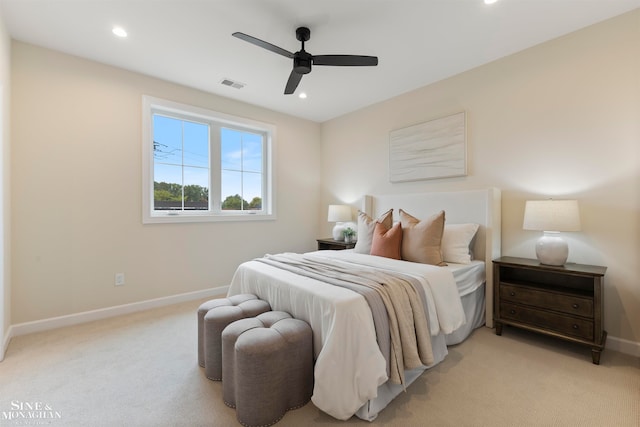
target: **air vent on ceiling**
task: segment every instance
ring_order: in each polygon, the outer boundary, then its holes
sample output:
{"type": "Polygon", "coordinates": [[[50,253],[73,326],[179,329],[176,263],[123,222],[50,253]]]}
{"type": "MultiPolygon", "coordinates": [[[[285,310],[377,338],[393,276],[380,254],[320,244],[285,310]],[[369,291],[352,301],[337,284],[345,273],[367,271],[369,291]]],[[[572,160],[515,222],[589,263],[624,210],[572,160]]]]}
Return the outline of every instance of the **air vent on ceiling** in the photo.
{"type": "Polygon", "coordinates": [[[225,78],[220,81],[220,83],[223,85],[232,87],[236,89],[240,89],[244,87],[246,85],[245,84],[240,82],[234,81],[230,79],[226,78],[225,78]]]}

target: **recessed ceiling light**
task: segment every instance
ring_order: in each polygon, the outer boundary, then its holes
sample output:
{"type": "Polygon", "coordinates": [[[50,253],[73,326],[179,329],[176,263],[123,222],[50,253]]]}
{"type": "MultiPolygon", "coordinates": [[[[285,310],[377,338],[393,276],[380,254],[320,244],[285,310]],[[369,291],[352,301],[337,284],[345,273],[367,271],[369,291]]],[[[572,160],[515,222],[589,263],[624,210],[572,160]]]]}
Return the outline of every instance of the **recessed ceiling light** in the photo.
{"type": "Polygon", "coordinates": [[[307,97],[307,94],[303,92],[302,91],[299,95],[299,98],[304,99],[308,98],[307,97]]]}
{"type": "Polygon", "coordinates": [[[489,4],[493,4],[497,2],[497,0],[484,0],[484,3],[488,5],[489,4]]]}
{"type": "Polygon", "coordinates": [[[120,27],[117,26],[112,29],[113,34],[114,34],[119,37],[123,38],[127,37],[127,32],[121,27],[120,27]]]}

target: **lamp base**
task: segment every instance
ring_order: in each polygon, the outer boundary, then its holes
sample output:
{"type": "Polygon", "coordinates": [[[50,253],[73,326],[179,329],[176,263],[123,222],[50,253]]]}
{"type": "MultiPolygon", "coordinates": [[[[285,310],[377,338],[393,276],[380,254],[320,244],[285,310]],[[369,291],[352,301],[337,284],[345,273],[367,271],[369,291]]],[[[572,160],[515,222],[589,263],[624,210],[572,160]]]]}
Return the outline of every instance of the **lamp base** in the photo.
{"type": "Polygon", "coordinates": [[[337,222],[334,227],[332,231],[332,236],[334,240],[338,241],[342,241],[344,240],[344,236],[343,232],[345,228],[345,227],[343,222],[337,222]]]}
{"type": "Polygon", "coordinates": [[[565,264],[568,257],[568,244],[560,237],[558,232],[544,232],[543,236],[536,242],[536,254],[537,258],[541,264],[556,266],[562,266],[565,264]]]}

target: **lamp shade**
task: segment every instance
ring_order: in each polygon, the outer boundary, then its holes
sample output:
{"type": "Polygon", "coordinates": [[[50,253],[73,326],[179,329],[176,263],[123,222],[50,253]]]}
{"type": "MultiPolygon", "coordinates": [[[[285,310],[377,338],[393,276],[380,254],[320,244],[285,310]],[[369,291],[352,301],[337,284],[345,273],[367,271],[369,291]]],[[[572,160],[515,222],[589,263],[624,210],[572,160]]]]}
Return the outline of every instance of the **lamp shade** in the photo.
{"type": "Polygon", "coordinates": [[[352,218],[351,207],[347,205],[329,205],[328,212],[328,222],[344,222],[351,221],[352,218]]]}
{"type": "Polygon", "coordinates": [[[552,231],[579,231],[581,226],[578,203],[577,200],[548,200],[526,201],[523,225],[523,230],[552,231]]]}

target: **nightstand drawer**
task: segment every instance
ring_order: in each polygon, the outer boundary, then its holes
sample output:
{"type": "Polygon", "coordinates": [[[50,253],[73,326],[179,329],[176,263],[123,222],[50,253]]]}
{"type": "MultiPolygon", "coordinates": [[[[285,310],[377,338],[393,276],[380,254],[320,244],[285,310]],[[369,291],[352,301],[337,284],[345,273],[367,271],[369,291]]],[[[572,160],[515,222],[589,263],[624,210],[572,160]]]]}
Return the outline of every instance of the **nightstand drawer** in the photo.
{"type": "Polygon", "coordinates": [[[533,288],[504,283],[500,283],[500,299],[518,303],[538,307],[543,307],[547,309],[561,312],[573,315],[577,315],[592,318],[594,318],[593,299],[586,298],[533,288]]]}
{"type": "Polygon", "coordinates": [[[594,325],[592,321],[531,308],[505,302],[500,303],[500,318],[507,320],[511,320],[526,324],[530,324],[563,334],[592,341],[594,340],[594,325]]]}

